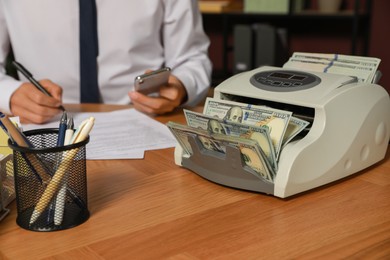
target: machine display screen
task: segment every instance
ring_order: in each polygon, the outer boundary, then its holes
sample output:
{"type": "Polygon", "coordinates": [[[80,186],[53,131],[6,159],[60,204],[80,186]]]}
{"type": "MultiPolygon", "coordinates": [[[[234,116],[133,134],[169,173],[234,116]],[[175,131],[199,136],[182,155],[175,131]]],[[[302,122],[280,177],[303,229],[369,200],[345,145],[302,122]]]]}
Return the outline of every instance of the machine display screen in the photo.
{"type": "Polygon", "coordinates": [[[269,76],[275,78],[288,79],[299,80],[301,81],[308,77],[298,75],[283,73],[279,72],[275,72],[277,73],[273,73],[269,76]]]}
{"type": "Polygon", "coordinates": [[[278,78],[282,78],[287,79],[293,76],[292,74],[283,73],[277,72],[278,73],[273,73],[269,76],[271,77],[278,78]]]}
{"type": "Polygon", "coordinates": [[[291,79],[298,80],[302,81],[303,80],[307,78],[308,77],[303,76],[299,76],[295,75],[291,77],[291,79]]]}

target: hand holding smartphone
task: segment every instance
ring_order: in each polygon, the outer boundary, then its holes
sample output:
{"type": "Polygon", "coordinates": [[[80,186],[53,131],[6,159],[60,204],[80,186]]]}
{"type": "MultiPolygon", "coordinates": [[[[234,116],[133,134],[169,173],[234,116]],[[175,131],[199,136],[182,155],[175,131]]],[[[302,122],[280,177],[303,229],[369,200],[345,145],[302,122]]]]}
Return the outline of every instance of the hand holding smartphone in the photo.
{"type": "Polygon", "coordinates": [[[171,69],[168,67],[167,67],[147,73],[140,75],[135,78],[134,85],[135,91],[139,92],[146,95],[151,93],[158,92],[159,88],[163,85],[164,85],[168,84],[168,80],[171,73],[171,69]]]}

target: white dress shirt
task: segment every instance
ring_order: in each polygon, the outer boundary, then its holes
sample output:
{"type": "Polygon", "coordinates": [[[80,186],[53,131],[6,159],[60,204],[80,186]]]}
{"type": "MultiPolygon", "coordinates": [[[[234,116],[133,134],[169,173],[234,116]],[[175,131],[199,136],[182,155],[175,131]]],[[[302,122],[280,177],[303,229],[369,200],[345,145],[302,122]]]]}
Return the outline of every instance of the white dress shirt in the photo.
{"type": "MultiPolygon", "coordinates": [[[[148,69],[156,69],[167,66],[172,68],[172,74],[179,78],[187,90],[188,98],[186,105],[196,105],[207,93],[210,82],[211,64],[207,54],[209,41],[203,30],[201,17],[195,0],[97,0],[99,53],[98,60],[99,87],[104,103],[119,104],[129,104],[130,100],[127,94],[133,88],[134,78],[148,69]]],[[[79,9],[78,0],[55,1],[51,0],[0,0],[0,111],[10,113],[9,103],[12,93],[27,79],[19,73],[20,82],[4,74],[4,62],[11,45],[16,60],[25,66],[37,80],[48,79],[63,87],[63,103],[80,103],[79,76],[79,9]]]]}

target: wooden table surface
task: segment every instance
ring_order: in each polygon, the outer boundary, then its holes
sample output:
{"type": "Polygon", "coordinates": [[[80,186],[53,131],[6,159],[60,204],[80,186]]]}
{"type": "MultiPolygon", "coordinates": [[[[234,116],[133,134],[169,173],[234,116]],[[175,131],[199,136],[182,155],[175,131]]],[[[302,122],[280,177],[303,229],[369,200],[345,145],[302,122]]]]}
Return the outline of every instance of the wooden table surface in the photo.
{"type": "MultiPolygon", "coordinates": [[[[10,206],[11,212],[0,224],[0,259],[168,259],[337,259],[341,258],[366,259],[390,258],[390,150],[383,161],[349,178],[286,199],[282,199],[267,195],[224,187],[204,179],[188,170],[175,165],[173,157],[174,148],[146,152],[143,160],[100,160],[87,162],[88,194],[88,205],[91,215],[88,221],[71,229],[53,232],[34,232],[20,228],[16,223],[16,206],[14,201],[10,206]]],[[[73,111],[107,111],[124,107],[119,106],[71,105],[69,109],[73,111]]],[[[169,121],[184,122],[182,111],[156,118],[163,123],[169,121]]]]}

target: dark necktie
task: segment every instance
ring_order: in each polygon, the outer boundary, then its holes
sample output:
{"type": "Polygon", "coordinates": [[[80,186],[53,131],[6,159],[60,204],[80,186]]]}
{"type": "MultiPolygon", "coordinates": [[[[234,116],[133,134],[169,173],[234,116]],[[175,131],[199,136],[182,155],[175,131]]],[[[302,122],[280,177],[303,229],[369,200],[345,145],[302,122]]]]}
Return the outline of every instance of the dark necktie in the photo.
{"type": "Polygon", "coordinates": [[[79,0],[80,24],[80,103],[100,103],[100,97],[98,85],[97,60],[98,52],[97,16],[96,6],[95,0],[79,0]]]}

